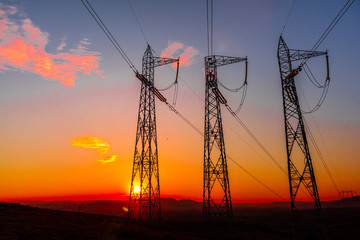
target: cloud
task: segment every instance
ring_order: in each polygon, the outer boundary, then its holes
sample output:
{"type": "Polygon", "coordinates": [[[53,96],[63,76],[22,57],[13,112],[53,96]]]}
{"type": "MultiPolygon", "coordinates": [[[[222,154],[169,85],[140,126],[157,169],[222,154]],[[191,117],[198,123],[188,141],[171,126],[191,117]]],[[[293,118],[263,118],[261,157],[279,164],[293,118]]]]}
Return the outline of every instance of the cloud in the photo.
{"type": "Polygon", "coordinates": [[[112,155],[98,160],[97,161],[101,162],[103,164],[110,163],[115,161],[117,157],[116,155],[112,155]]]}
{"type": "Polygon", "coordinates": [[[68,141],[74,146],[84,148],[93,149],[97,151],[98,153],[102,155],[108,153],[110,148],[110,144],[107,142],[97,137],[91,136],[83,136],[68,141]]]}
{"type": "MultiPolygon", "coordinates": [[[[98,137],[92,136],[82,136],[69,141],[72,146],[96,150],[95,151],[100,155],[104,155],[108,153],[110,149],[110,144],[104,140],[98,137]]],[[[97,160],[99,162],[103,164],[105,164],[110,163],[115,161],[117,157],[117,155],[113,154],[109,156],[107,156],[97,160]]]]}
{"type": "MultiPolygon", "coordinates": [[[[18,12],[16,7],[6,5],[0,3],[0,70],[12,70],[29,71],[37,74],[48,80],[56,80],[66,87],[70,87],[75,85],[75,81],[78,77],[77,74],[81,73],[87,75],[101,75],[102,72],[99,66],[100,57],[101,53],[88,50],[90,44],[89,40],[85,38],[80,41],[76,48],[71,49],[67,52],[62,52],[56,54],[50,54],[44,50],[49,40],[49,34],[40,30],[37,26],[34,25],[30,19],[19,19],[19,16],[15,16],[18,12]]],[[[57,49],[61,52],[65,46],[65,38],[57,49]]]]}
{"type": "Polygon", "coordinates": [[[161,56],[162,57],[172,57],[172,55],[176,52],[178,52],[178,50],[183,49],[183,44],[176,42],[170,42],[169,41],[168,46],[165,50],[162,51],[161,56]]]}
{"type": "Polygon", "coordinates": [[[61,43],[60,44],[57,48],[57,51],[62,51],[66,45],[65,38],[65,36],[62,40],[61,38],[61,43]]]}
{"type": "MultiPolygon", "coordinates": [[[[192,64],[193,62],[194,57],[199,54],[198,50],[191,46],[184,46],[184,44],[174,41],[176,42],[170,42],[168,43],[168,47],[161,52],[161,57],[168,58],[174,58],[174,56],[179,56],[180,60],[179,65],[182,66],[188,66],[192,64]]],[[[176,67],[176,63],[172,63],[173,67],[176,67]]]]}

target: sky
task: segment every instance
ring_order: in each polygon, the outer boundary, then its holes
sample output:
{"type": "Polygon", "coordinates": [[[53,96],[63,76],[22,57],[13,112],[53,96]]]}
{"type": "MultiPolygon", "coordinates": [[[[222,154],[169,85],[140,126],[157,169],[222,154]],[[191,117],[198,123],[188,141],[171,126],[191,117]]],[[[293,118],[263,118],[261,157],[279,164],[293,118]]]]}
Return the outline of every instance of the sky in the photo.
{"type": "MultiPolygon", "coordinates": [[[[0,2],[0,85],[0,199],[60,199],[65,197],[75,200],[80,197],[118,199],[127,197],[130,185],[141,84],[79,0],[48,1],[42,0],[23,1],[17,0],[7,0],[0,2]]],[[[293,1],[279,0],[214,1],[214,54],[249,58],[248,90],[244,106],[238,115],[285,170],[287,165],[280,77],[276,53],[279,38],[293,1]]],[[[329,53],[331,83],[326,100],[319,110],[304,117],[340,190],[352,190],[360,194],[360,150],[358,146],[360,139],[359,82],[360,70],[355,63],[360,57],[360,2],[356,1],[318,49],[329,53]]],[[[148,42],[157,53],[181,58],[178,100],[176,108],[199,129],[204,129],[204,58],[207,54],[206,19],[206,1],[131,0],[132,5],[148,42]]],[[[157,126],[161,195],[179,198],[202,200],[203,138],[177,116],[163,103],[156,101],[157,126]]],[[[287,178],[252,140],[226,109],[222,108],[226,149],[227,153],[246,169],[280,195],[281,199],[262,186],[231,161],[228,162],[231,195],[234,202],[259,202],[289,199],[287,178]]],[[[290,49],[309,50],[346,2],[322,0],[317,1],[304,0],[296,2],[282,35],[290,49]]],[[[147,45],[129,5],[128,1],[92,0],[90,2],[136,67],[141,70],[141,60],[147,45]]],[[[337,199],[338,195],[312,145],[310,145],[320,198],[325,200],[337,199]]],[[[302,72],[295,79],[302,108],[306,110],[316,105],[321,93],[302,72]]],[[[240,85],[244,79],[244,63],[239,63],[218,68],[218,78],[228,86],[234,88],[240,85]]],[[[174,67],[155,68],[155,87],[164,88],[175,80],[174,67]]],[[[308,64],[319,81],[324,81],[326,74],[325,56],[309,60],[308,64]]],[[[220,89],[232,108],[236,108],[242,96],[220,89]]],[[[162,94],[172,102],[173,88],[162,94]]]]}

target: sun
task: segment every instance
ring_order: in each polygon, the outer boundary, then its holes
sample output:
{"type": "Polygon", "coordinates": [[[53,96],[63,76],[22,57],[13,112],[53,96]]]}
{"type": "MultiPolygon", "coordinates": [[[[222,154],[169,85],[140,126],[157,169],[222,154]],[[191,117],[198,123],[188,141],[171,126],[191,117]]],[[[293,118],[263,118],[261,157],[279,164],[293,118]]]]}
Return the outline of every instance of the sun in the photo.
{"type": "Polygon", "coordinates": [[[135,186],[133,191],[135,192],[133,193],[138,193],[136,194],[140,193],[140,186],[137,185],[135,186]]]}

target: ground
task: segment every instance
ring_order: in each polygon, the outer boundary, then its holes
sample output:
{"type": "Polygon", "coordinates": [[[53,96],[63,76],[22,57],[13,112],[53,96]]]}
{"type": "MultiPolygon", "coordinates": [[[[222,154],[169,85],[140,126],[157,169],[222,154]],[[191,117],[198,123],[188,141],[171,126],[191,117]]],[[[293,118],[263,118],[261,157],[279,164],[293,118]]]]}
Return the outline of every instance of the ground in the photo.
{"type": "MultiPolygon", "coordinates": [[[[12,203],[0,203],[0,239],[52,239],[56,240],[89,239],[158,239],[222,239],[292,239],[289,212],[283,208],[260,209],[256,208],[235,208],[233,227],[224,226],[216,227],[205,227],[201,221],[201,211],[168,211],[163,213],[164,219],[161,223],[150,224],[139,224],[135,221],[120,216],[116,216],[36,208],[12,203]]],[[[355,206],[350,208],[324,208],[324,215],[326,219],[329,239],[360,239],[360,208],[355,206]]]]}

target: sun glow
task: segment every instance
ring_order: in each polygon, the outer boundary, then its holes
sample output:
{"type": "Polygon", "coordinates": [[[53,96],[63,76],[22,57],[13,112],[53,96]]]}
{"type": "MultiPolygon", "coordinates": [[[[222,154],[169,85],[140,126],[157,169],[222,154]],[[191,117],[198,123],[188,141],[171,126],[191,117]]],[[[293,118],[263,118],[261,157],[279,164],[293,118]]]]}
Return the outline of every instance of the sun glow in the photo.
{"type": "Polygon", "coordinates": [[[133,191],[135,191],[133,192],[137,194],[140,193],[140,186],[136,185],[138,186],[135,186],[133,191]]]}

